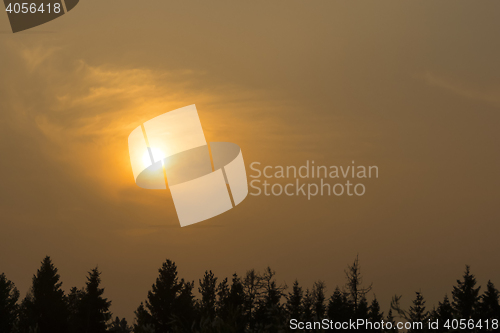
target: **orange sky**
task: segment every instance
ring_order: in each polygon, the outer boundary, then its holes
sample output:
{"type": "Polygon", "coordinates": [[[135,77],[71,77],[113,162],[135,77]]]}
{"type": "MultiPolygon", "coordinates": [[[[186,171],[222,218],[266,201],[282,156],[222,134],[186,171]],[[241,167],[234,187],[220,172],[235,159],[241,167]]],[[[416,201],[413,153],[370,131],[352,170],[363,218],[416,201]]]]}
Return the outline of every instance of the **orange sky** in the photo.
{"type": "Polygon", "coordinates": [[[133,310],[144,300],[162,262],[168,257],[177,262],[182,277],[197,281],[208,268],[220,277],[270,266],[278,272],[278,278],[291,284],[295,278],[308,287],[316,278],[325,280],[330,294],[344,279],[343,269],[359,253],[366,282],[371,281],[384,309],[395,292],[411,299],[414,290],[421,290],[432,305],[442,298],[469,263],[483,285],[488,278],[500,286],[499,246],[500,130],[500,46],[498,36],[500,3],[461,1],[335,1],[331,0],[221,1],[94,1],[82,1],[73,11],[54,21],[22,33],[11,34],[6,15],[0,15],[0,212],[0,268],[25,294],[43,256],[51,255],[62,276],[64,289],[84,285],[86,272],[98,264],[103,273],[103,283],[115,314],[133,321],[133,310]],[[307,159],[323,165],[349,165],[353,159],[358,164],[379,166],[380,178],[366,182],[368,191],[362,198],[326,197],[309,200],[293,197],[248,197],[239,207],[208,221],[181,230],[168,192],[139,189],[134,183],[127,150],[127,135],[141,123],[162,113],[196,103],[207,140],[235,142],[241,147],[247,167],[255,161],[271,165],[303,165],[307,159]]]}

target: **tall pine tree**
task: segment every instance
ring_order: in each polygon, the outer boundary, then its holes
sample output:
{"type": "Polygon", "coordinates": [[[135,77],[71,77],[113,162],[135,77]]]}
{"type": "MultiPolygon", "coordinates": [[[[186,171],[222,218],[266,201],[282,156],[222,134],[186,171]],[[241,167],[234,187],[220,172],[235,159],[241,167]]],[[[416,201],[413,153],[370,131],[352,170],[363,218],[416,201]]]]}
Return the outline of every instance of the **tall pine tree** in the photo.
{"type": "MultiPolygon", "coordinates": [[[[374,298],[372,302],[369,307],[368,316],[369,320],[373,323],[381,323],[384,318],[384,315],[380,308],[380,305],[375,295],[374,298]]],[[[379,329],[373,329],[372,332],[380,332],[383,330],[379,329]]]]}
{"type": "Polygon", "coordinates": [[[202,317],[208,320],[214,320],[216,313],[216,307],[217,285],[217,279],[214,275],[212,271],[206,271],[203,278],[199,280],[200,287],[198,289],[201,296],[201,300],[199,301],[199,305],[202,317]]]}
{"type": "Polygon", "coordinates": [[[391,310],[395,310],[400,318],[401,318],[413,324],[412,328],[408,330],[409,333],[420,332],[424,332],[428,331],[428,321],[431,317],[429,311],[426,310],[425,301],[423,296],[420,292],[416,292],[416,297],[413,301],[408,312],[401,308],[400,302],[401,296],[394,296],[391,305],[391,310]]]}
{"type": "Polygon", "coordinates": [[[429,311],[426,310],[425,301],[423,296],[421,292],[416,292],[416,297],[413,302],[408,312],[408,319],[412,324],[416,324],[421,323],[421,328],[414,327],[408,331],[409,333],[426,331],[430,315],[429,311]]]}
{"type": "Polygon", "coordinates": [[[463,276],[463,281],[457,280],[457,285],[453,287],[452,296],[453,294],[453,300],[452,305],[455,311],[456,317],[462,319],[468,319],[475,318],[477,309],[478,309],[480,297],[479,292],[481,287],[476,287],[476,280],[474,275],[470,273],[470,266],[467,265],[465,272],[463,276]]]}
{"type": "Polygon", "coordinates": [[[12,332],[15,324],[17,320],[18,311],[18,307],[17,302],[19,298],[19,292],[16,288],[14,284],[6,278],[5,274],[1,273],[0,276],[0,332],[12,332]]]}
{"type": "Polygon", "coordinates": [[[448,328],[445,327],[446,323],[451,324],[448,321],[453,319],[453,308],[451,304],[447,295],[446,294],[443,301],[438,303],[438,307],[433,311],[432,315],[432,319],[438,321],[438,328],[437,332],[447,332],[448,328]]]}
{"type": "Polygon", "coordinates": [[[38,330],[38,333],[69,333],[68,321],[69,315],[67,300],[61,287],[60,277],[57,269],[53,264],[50,257],[46,256],[42,262],[40,268],[34,276],[30,291],[21,304],[20,333],[29,333],[38,330]]]}
{"type": "Polygon", "coordinates": [[[303,299],[302,305],[303,311],[303,320],[306,321],[314,321],[314,298],[312,294],[309,289],[306,289],[303,299]]]}
{"type": "Polygon", "coordinates": [[[229,328],[229,332],[244,332],[246,324],[245,309],[245,297],[244,288],[240,278],[235,273],[232,279],[232,283],[230,287],[229,286],[226,278],[219,284],[218,289],[217,310],[218,316],[229,328]]]}
{"type": "Polygon", "coordinates": [[[328,306],[327,315],[329,319],[335,322],[344,322],[349,320],[353,318],[353,312],[352,305],[349,301],[347,297],[346,293],[344,293],[337,287],[332,295],[329,300],[328,306]]]}
{"type": "Polygon", "coordinates": [[[177,265],[170,260],[166,261],[159,270],[159,275],[148,294],[147,300],[145,304],[141,304],[136,311],[137,322],[134,328],[137,332],[142,331],[146,332],[153,329],[155,333],[170,333],[174,331],[174,328],[183,329],[189,329],[194,319],[194,304],[192,291],[193,284],[178,278],[177,265]]]}
{"type": "Polygon", "coordinates": [[[303,315],[303,308],[302,304],[303,296],[303,291],[296,279],[293,285],[292,290],[287,297],[286,308],[289,320],[292,319],[301,320],[303,315]]]}
{"type": "Polygon", "coordinates": [[[499,292],[491,281],[488,281],[486,290],[484,294],[482,295],[479,307],[480,311],[480,319],[487,319],[491,320],[495,319],[499,320],[500,318],[499,292]]]}
{"type": "Polygon", "coordinates": [[[108,323],[111,318],[111,314],[109,310],[111,303],[110,301],[103,297],[104,289],[100,287],[101,280],[98,268],[96,267],[89,272],[88,275],[86,285],[79,298],[76,308],[77,314],[74,316],[77,321],[76,333],[105,333],[108,327],[108,323]]]}
{"type": "Polygon", "coordinates": [[[314,302],[314,315],[317,320],[321,320],[324,318],[326,311],[325,298],[326,300],[325,293],[326,287],[324,282],[322,281],[318,281],[314,283],[312,291],[314,302]]]}

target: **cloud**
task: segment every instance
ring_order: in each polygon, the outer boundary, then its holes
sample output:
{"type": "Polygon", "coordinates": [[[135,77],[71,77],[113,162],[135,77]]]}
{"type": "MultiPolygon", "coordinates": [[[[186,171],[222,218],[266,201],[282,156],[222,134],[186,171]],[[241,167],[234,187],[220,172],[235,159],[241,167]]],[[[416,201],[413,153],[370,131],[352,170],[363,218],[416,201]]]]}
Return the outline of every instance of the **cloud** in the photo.
{"type": "Polygon", "coordinates": [[[24,60],[29,71],[32,72],[38,68],[48,59],[55,53],[60,49],[56,47],[46,47],[39,45],[39,46],[28,48],[22,48],[20,54],[23,60],[24,60]]]}
{"type": "Polygon", "coordinates": [[[11,45],[11,51],[7,60],[1,64],[7,74],[6,80],[10,94],[5,90],[0,95],[1,104],[9,116],[2,119],[8,122],[7,127],[16,129],[13,135],[17,145],[24,141],[27,148],[17,160],[21,164],[29,163],[27,156],[35,156],[51,165],[43,168],[46,178],[58,179],[59,183],[73,183],[88,196],[97,196],[108,201],[132,201],[136,203],[150,205],[150,200],[146,202],[137,197],[128,155],[127,138],[132,130],[145,121],[165,112],[195,103],[203,105],[201,118],[208,140],[222,141],[225,137],[212,134],[237,127],[238,120],[227,122],[228,116],[236,114],[235,109],[241,117],[247,110],[244,121],[261,123],[265,117],[253,120],[250,116],[249,106],[243,104],[261,100],[259,92],[248,91],[235,86],[206,84],[206,73],[189,70],[158,71],[147,68],[124,68],[108,64],[92,65],[81,59],[65,61],[67,49],[40,45],[27,47],[20,43],[11,45]],[[9,71],[12,63],[16,63],[17,72],[9,71]]]}
{"type": "Polygon", "coordinates": [[[442,89],[463,97],[473,100],[485,102],[496,106],[500,106],[500,86],[486,87],[482,87],[482,88],[463,82],[444,77],[428,71],[421,76],[428,85],[442,89]]]}

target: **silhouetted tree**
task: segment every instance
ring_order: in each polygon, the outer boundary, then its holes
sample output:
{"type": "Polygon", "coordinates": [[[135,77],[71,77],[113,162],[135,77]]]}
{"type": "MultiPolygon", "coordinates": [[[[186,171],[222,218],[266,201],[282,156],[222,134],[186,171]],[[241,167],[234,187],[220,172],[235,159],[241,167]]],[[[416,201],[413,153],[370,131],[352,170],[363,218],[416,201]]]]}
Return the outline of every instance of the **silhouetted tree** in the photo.
{"type": "Polygon", "coordinates": [[[6,278],[5,274],[1,273],[0,276],[0,332],[12,332],[15,326],[17,320],[18,312],[18,307],[17,302],[19,298],[19,292],[11,281],[6,278]]]}
{"type": "Polygon", "coordinates": [[[357,256],[353,264],[349,266],[345,271],[347,282],[346,287],[349,299],[352,303],[354,312],[357,313],[358,307],[361,300],[364,299],[366,294],[371,291],[372,285],[365,287],[362,286],[362,277],[359,262],[359,256],[357,256]]]}
{"type": "Polygon", "coordinates": [[[288,320],[293,319],[301,320],[303,315],[303,307],[302,303],[303,299],[303,291],[296,279],[293,285],[292,290],[287,297],[287,301],[285,306],[288,314],[288,320]]]}
{"type": "Polygon", "coordinates": [[[254,330],[255,326],[254,311],[260,289],[261,279],[260,275],[253,269],[248,271],[247,270],[243,283],[245,298],[245,302],[246,322],[248,323],[250,330],[254,330]]]}
{"type": "Polygon", "coordinates": [[[391,323],[393,325],[390,325],[390,326],[386,324],[386,328],[385,332],[390,333],[397,333],[398,331],[396,324],[395,319],[393,316],[392,309],[390,309],[387,316],[386,321],[387,323],[391,323]]]}
{"type": "Polygon", "coordinates": [[[321,320],[324,318],[326,311],[325,298],[326,300],[325,293],[326,287],[323,281],[318,281],[313,284],[312,294],[314,302],[313,307],[313,311],[314,315],[317,320],[321,320]]]}
{"type": "MultiPolygon", "coordinates": [[[[378,301],[374,295],[374,298],[369,307],[368,314],[368,319],[373,323],[377,322],[381,323],[384,318],[384,315],[382,311],[381,313],[380,305],[378,301]]],[[[373,332],[382,332],[382,330],[380,329],[374,329],[370,331],[373,332]]]]}
{"type": "Polygon", "coordinates": [[[277,332],[278,328],[282,326],[286,320],[285,317],[285,313],[280,302],[286,288],[286,285],[279,285],[275,279],[275,272],[268,266],[261,277],[259,274],[259,285],[257,293],[258,297],[257,302],[257,307],[255,313],[255,323],[261,330],[273,332],[277,332]]]}
{"type": "Polygon", "coordinates": [[[81,332],[83,329],[83,319],[80,312],[81,303],[82,297],[84,293],[84,289],[79,289],[76,287],[72,287],[67,297],[69,316],[69,326],[70,332],[81,332]]]}
{"type": "Polygon", "coordinates": [[[132,329],[128,324],[125,318],[121,319],[121,321],[119,317],[116,317],[114,321],[112,323],[108,331],[108,332],[113,333],[131,333],[132,329]]]}
{"type": "Polygon", "coordinates": [[[422,323],[421,329],[416,328],[408,330],[409,333],[426,331],[427,327],[427,323],[430,318],[430,313],[426,310],[425,301],[423,296],[421,292],[416,292],[416,297],[413,302],[409,309],[407,319],[412,323],[422,323]]]}
{"type": "Polygon", "coordinates": [[[20,325],[20,333],[27,333],[36,329],[40,333],[65,333],[69,332],[68,323],[69,314],[67,301],[61,286],[60,277],[57,269],[52,263],[51,259],[47,256],[42,262],[41,266],[37,273],[33,278],[33,284],[27,296],[23,301],[21,306],[20,325]]]}
{"type": "MultiPolygon", "coordinates": [[[[490,280],[482,296],[468,265],[462,278],[453,289],[453,303],[446,296],[430,314],[426,309],[426,302],[419,291],[408,310],[402,310],[399,302],[402,296],[395,296],[391,303],[391,309],[385,318],[376,296],[369,306],[365,295],[371,290],[371,286],[363,288],[358,257],[346,271],[347,282],[344,291],[337,287],[326,304],[324,283],[320,281],[314,283],[313,288],[304,292],[296,280],[291,291],[285,296],[286,285],[277,283],[274,271],[268,267],[262,275],[254,270],[248,271],[243,280],[234,274],[230,285],[226,277],[220,283],[211,271],[206,271],[199,283],[200,298],[196,301],[193,293],[194,283],[179,279],[176,264],[168,259],[159,270],[159,275],[148,294],[146,302],[141,304],[135,312],[134,333],[280,333],[289,331],[288,322],[291,318],[309,322],[320,321],[326,317],[335,322],[363,319],[378,323],[385,319],[385,323],[393,323],[392,328],[383,330],[384,333],[398,332],[393,315],[393,309],[402,319],[415,323],[422,323],[421,328],[408,329],[408,333],[429,331],[427,324],[430,319],[439,321],[438,333],[449,331],[443,326],[449,319],[490,319],[490,332],[499,330],[491,328],[491,319],[500,320],[499,292],[490,280]]],[[[0,333],[131,333],[132,329],[125,320],[117,317],[111,322],[110,301],[103,297],[104,289],[100,288],[101,274],[96,267],[89,272],[84,289],[72,288],[66,297],[62,291],[59,273],[47,256],[33,278],[33,284],[23,301],[18,305],[19,293],[12,282],[7,279],[4,274],[0,274],[0,333]]],[[[323,329],[307,329],[301,332],[309,333],[324,332],[323,329]]],[[[466,329],[473,332],[486,331],[483,320],[483,328],[466,329]]],[[[372,329],[371,332],[383,333],[381,329],[372,329]]],[[[358,332],[367,332],[364,328],[358,332]]]]}
{"type": "Polygon", "coordinates": [[[408,330],[408,332],[426,332],[428,329],[427,323],[430,318],[430,313],[426,310],[425,303],[426,303],[421,293],[422,292],[416,292],[416,297],[413,301],[408,312],[401,308],[400,303],[401,296],[394,296],[391,305],[391,309],[396,311],[399,317],[403,319],[412,323],[421,323],[421,329],[415,327],[412,329],[408,330]]]}
{"type": "Polygon", "coordinates": [[[245,307],[245,297],[244,288],[240,278],[234,273],[232,280],[231,288],[228,285],[227,278],[220,283],[218,287],[217,313],[219,318],[228,326],[227,328],[229,332],[243,332],[246,326],[245,307]]]}
{"type": "Polygon", "coordinates": [[[327,312],[327,317],[335,322],[343,322],[347,321],[353,317],[352,308],[351,304],[347,298],[346,293],[344,293],[337,287],[332,295],[329,300],[327,312]]]}
{"type": "Polygon", "coordinates": [[[500,320],[500,311],[499,298],[500,294],[491,281],[488,281],[487,286],[485,293],[481,296],[481,300],[479,305],[480,313],[480,319],[488,319],[490,320],[495,319],[500,320]]]}
{"type": "Polygon", "coordinates": [[[201,295],[201,299],[199,303],[201,313],[202,317],[208,320],[214,320],[216,313],[217,282],[217,279],[214,275],[212,271],[206,271],[203,278],[199,280],[200,287],[198,289],[201,295]]]}
{"type": "Polygon", "coordinates": [[[77,322],[77,330],[71,333],[104,333],[107,331],[108,323],[111,318],[111,314],[109,310],[111,303],[110,301],[103,297],[104,289],[100,287],[101,280],[98,268],[96,267],[89,272],[87,279],[86,286],[82,292],[81,290],[79,297],[77,297],[76,313],[74,317],[77,322]]]}
{"type": "MultiPolygon", "coordinates": [[[[217,294],[216,301],[216,313],[217,317],[221,318],[225,318],[227,315],[230,293],[230,287],[228,282],[228,278],[224,278],[218,285],[216,289],[217,294]]],[[[232,278],[237,277],[235,273],[232,278]]]]}
{"type": "Polygon", "coordinates": [[[303,320],[306,321],[313,321],[314,319],[314,309],[313,311],[314,303],[314,298],[312,294],[307,288],[303,298],[302,309],[303,307],[303,320]]]}
{"type": "Polygon", "coordinates": [[[143,302],[141,302],[140,306],[139,306],[135,312],[134,312],[136,317],[136,321],[134,324],[134,330],[133,328],[134,333],[154,333],[155,331],[153,324],[153,320],[152,316],[149,311],[145,307],[143,302]]]}
{"type": "Polygon", "coordinates": [[[175,301],[175,312],[171,315],[174,319],[173,322],[174,332],[182,332],[191,333],[195,322],[196,317],[195,304],[193,292],[194,286],[194,282],[186,282],[182,280],[183,284],[179,294],[175,301]]]}
{"type": "Polygon", "coordinates": [[[470,266],[467,265],[465,272],[463,276],[463,281],[457,280],[457,285],[453,287],[452,296],[453,294],[453,300],[452,305],[454,309],[456,318],[462,319],[466,319],[475,318],[476,312],[479,305],[480,296],[479,295],[480,287],[475,288],[476,284],[476,280],[473,274],[470,273],[470,266]]]}
{"type": "Polygon", "coordinates": [[[438,328],[437,332],[446,332],[449,330],[443,325],[445,325],[447,321],[453,319],[453,308],[451,304],[447,295],[445,295],[443,302],[439,302],[437,308],[432,312],[432,316],[431,316],[433,320],[438,320],[438,328]]]}
{"type": "Polygon", "coordinates": [[[173,332],[174,327],[186,328],[192,324],[194,317],[193,284],[178,278],[177,267],[170,259],[166,261],[159,270],[159,276],[156,281],[152,286],[152,290],[148,292],[148,296],[145,305],[142,303],[136,311],[136,323],[134,327],[134,331],[147,331],[153,328],[155,333],[168,333],[173,332]]]}
{"type": "MultiPolygon", "coordinates": [[[[366,297],[363,295],[359,300],[358,302],[358,306],[354,313],[354,319],[356,320],[361,319],[365,320],[369,319],[369,306],[366,297]]],[[[368,331],[363,328],[362,329],[358,329],[358,332],[366,332],[368,331]]]]}

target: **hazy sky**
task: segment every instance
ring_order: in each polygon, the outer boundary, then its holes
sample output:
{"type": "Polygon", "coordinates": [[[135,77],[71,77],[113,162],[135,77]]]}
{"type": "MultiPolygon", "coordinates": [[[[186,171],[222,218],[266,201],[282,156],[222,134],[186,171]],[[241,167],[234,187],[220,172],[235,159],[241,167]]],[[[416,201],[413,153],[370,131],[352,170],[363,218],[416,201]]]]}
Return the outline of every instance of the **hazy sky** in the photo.
{"type": "Polygon", "coordinates": [[[208,268],[220,277],[270,266],[278,272],[278,279],[291,285],[295,277],[307,288],[317,279],[325,280],[330,295],[337,285],[344,285],[344,268],[359,254],[366,283],[373,282],[374,291],[385,310],[393,293],[402,294],[407,302],[420,289],[431,305],[442,299],[469,263],[483,286],[489,278],[500,287],[499,249],[500,129],[500,26],[498,1],[440,0],[339,1],[335,0],[172,1],[86,0],[62,18],[25,32],[11,34],[6,14],[0,14],[0,269],[25,294],[43,257],[50,254],[60,271],[64,289],[84,285],[86,272],[98,264],[107,296],[113,301],[112,312],[133,322],[133,311],[145,299],[163,261],[168,258],[177,262],[181,277],[197,281],[208,268]],[[140,189],[135,185],[128,155],[127,136],[143,122],[165,112],[191,104],[196,104],[207,140],[233,142],[241,146],[248,173],[251,162],[273,165],[303,165],[307,159],[323,165],[378,165],[380,178],[368,181],[364,197],[319,197],[309,201],[302,197],[249,197],[235,209],[192,227],[180,228],[169,192],[140,189]]]}

